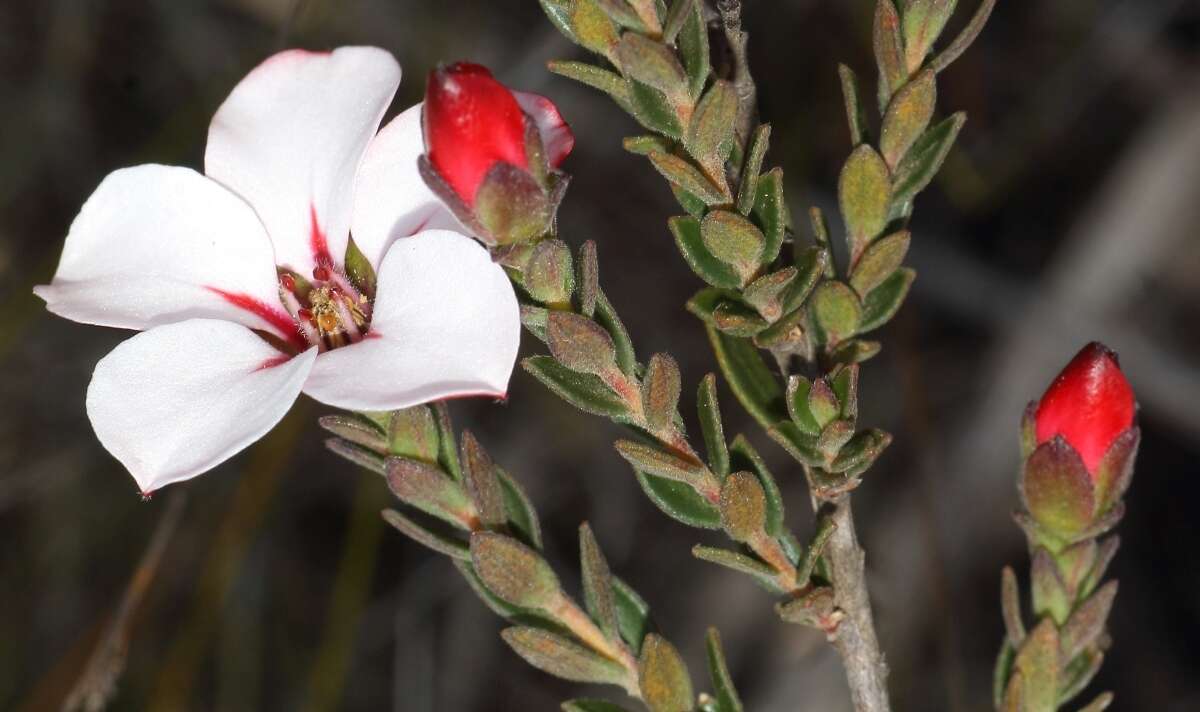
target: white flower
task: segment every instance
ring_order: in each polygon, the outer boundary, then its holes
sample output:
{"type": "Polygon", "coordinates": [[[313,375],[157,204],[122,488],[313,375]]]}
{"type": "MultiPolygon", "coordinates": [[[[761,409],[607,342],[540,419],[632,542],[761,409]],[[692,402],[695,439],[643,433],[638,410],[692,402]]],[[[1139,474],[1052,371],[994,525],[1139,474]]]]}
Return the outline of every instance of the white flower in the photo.
{"type": "Polygon", "coordinates": [[[473,395],[504,396],[519,344],[518,304],[506,275],[451,217],[419,178],[416,163],[423,150],[419,105],[404,112],[376,133],[400,80],[400,67],[387,51],[351,46],[328,53],[286,51],[268,59],[240,82],[214,116],[209,131],[204,175],[186,168],[146,164],[113,172],[98,186],[72,225],[52,284],[34,289],[53,313],[84,323],[142,330],[99,361],[87,393],[87,412],[101,443],[127,467],[144,493],[196,476],[222,462],[272,429],[302,391],[323,404],[354,410],[390,410],[450,397],[473,395]],[[375,295],[362,294],[345,270],[344,257],[350,236],[379,276],[375,295]]]}

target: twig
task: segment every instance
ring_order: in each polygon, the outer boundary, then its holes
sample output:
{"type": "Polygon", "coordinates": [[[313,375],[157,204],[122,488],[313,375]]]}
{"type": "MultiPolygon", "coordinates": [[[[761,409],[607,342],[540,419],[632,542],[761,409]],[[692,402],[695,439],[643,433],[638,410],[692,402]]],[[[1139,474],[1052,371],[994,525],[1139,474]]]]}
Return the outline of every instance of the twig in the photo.
{"type": "Polygon", "coordinates": [[[748,34],[741,29],[741,0],[717,0],[716,5],[733,58],[734,64],[733,80],[739,101],[736,128],[736,135],[740,145],[745,146],[754,127],[757,112],[756,85],[750,73],[747,52],[748,34]]]}
{"type": "Polygon", "coordinates": [[[171,493],[148,545],[124,593],[116,612],[104,631],[82,674],[65,701],[62,709],[66,712],[81,710],[96,712],[105,708],[115,693],[117,681],[124,669],[133,616],[155,576],[161,559],[183,513],[185,496],[182,490],[171,493]]]}
{"type": "Polygon", "coordinates": [[[857,540],[849,495],[845,495],[833,505],[831,515],[836,528],[825,550],[827,560],[831,564],[837,606],[846,616],[837,628],[835,645],[843,661],[855,712],[889,712],[890,708],[886,685],[887,667],[875,633],[871,606],[865,578],[865,554],[857,540]]]}

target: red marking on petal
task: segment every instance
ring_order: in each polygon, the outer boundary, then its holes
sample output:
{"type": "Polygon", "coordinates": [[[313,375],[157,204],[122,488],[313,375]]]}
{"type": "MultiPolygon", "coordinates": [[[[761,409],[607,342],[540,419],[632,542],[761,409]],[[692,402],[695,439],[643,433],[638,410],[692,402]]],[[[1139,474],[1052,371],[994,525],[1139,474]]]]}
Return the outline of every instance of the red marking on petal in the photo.
{"type": "Polygon", "coordinates": [[[272,368],[284,364],[291,360],[292,356],[282,354],[265,360],[255,369],[257,371],[272,368]]]}
{"type": "Polygon", "coordinates": [[[294,291],[296,287],[295,279],[292,275],[288,274],[284,274],[281,278],[281,283],[284,288],[288,291],[294,291]]]}
{"type": "Polygon", "coordinates": [[[315,280],[322,282],[328,281],[330,278],[330,271],[327,267],[319,266],[313,269],[313,276],[315,280]]]}
{"type": "Polygon", "coordinates": [[[333,261],[329,251],[327,237],[319,222],[317,212],[314,204],[310,203],[310,247],[313,255],[314,261],[317,265],[332,265],[333,261]]]}
{"type": "Polygon", "coordinates": [[[229,303],[261,318],[269,324],[292,344],[300,348],[306,348],[308,344],[298,332],[292,318],[280,308],[267,304],[256,298],[246,294],[229,292],[215,287],[207,286],[204,288],[219,296],[229,303]]]}

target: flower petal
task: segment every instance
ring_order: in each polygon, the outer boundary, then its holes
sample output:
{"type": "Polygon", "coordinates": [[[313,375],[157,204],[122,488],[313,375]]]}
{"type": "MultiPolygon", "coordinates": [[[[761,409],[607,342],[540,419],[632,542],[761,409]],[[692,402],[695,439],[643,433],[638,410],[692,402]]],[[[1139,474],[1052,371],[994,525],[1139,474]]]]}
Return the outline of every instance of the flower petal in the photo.
{"type": "Polygon", "coordinates": [[[388,248],[395,239],[412,235],[422,230],[443,228],[464,233],[468,232],[426,185],[417,168],[418,159],[425,151],[421,125],[422,104],[417,104],[397,116],[378,133],[369,146],[357,176],[353,221],[351,231],[356,244],[377,270],[388,248]]]}
{"type": "Polygon", "coordinates": [[[545,97],[534,93],[515,91],[513,93],[522,110],[532,118],[538,127],[546,151],[547,159],[552,167],[558,167],[574,147],[575,140],[572,132],[552,101],[545,97]]]}
{"type": "Polygon", "coordinates": [[[430,230],[396,242],[385,256],[379,275],[379,291],[368,337],[359,343],[320,354],[303,391],[320,402],[341,408],[363,410],[390,410],[451,397],[482,395],[504,398],[518,349],[520,332],[519,312],[515,294],[502,268],[492,262],[487,252],[467,236],[448,231],[430,230]]]}
{"type": "Polygon", "coordinates": [[[240,451],[270,430],[292,406],[316,357],[315,348],[288,360],[255,334],[238,325],[219,320],[195,319],[152,329],[123,342],[97,364],[87,395],[87,411],[100,442],[129,470],[142,491],[146,493],[205,472],[240,451]]]}
{"type": "Polygon", "coordinates": [[[400,67],[387,51],[369,47],[344,47],[327,54],[292,49],[267,59],[241,81],[218,110],[210,126],[205,161],[206,173],[246,199],[260,216],[275,247],[277,262],[306,276],[320,259],[342,265],[350,226],[356,172],[400,81],[400,67]]]}
{"type": "Polygon", "coordinates": [[[296,335],[295,325],[280,303],[272,249],[261,224],[248,204],[219,184],[189,169],[157,165],[142,165],[113,172],[103,180],[81,210],[70,228],[57,272],[50,285],[37,286],[34,293],[46,300],[49,311],[79,322],[124,328],[143,329],[197,317],[228,319],[256,329],[268,329],[287,339],[296,335]]]}

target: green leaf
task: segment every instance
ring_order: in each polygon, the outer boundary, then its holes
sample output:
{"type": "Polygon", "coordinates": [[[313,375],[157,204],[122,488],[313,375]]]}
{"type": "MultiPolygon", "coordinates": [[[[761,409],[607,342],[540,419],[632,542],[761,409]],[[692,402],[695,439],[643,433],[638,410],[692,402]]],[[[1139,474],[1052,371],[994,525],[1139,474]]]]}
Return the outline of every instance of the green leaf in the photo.
{"type": "Polygon", "coordinates": [[[716,80],[702,98],[694,110],[685,139],[685,146],[690,154],[706,167],[711,175],[721,171],[732,145],[733,134],[738,112],[738,95],[732,83],[724,80],[716,80]]]}
{"type": "Polygon", "coordinates": [[[635,470],[638,481],[646,494],[662,511],[672,518],[692,527],[710,529],[721,529],[719,510],[691,486],[682,482],[653,475],[639,470],[635,470]]]}
{"type": "MultiPolygon", "coordinates": [[[[891,182],[887,165],[883,159],[871,146],[863,144],[853,151],[842,169],[839,180],[839,204],[847,231],[847,240],[853,262],[871,240],[881,233],[886,225],[892,196],[891,182]]],[[[888,4],[892,0],[880,0],[888,4]]]]}
{"type": "Polygon", "coordinates": [[[591,319],[571,312],[553,311],[548,315],[546,332],[549,349],[554,358],[572,371],[599,376],[609,373],[616,366],[616,351],[612,338],[604,328],[591,319]]]}
{"type": "Polygon", "coordinates": [[[742,167],[736,205],[739,212],[744,215],[750,215],[758,198],[757,187],[764,158],[769,145],[770,131],[770,124],[760,124],[756,129],[749,142],[749,149],[742,167]]]}
{"type": "Polygon", "coordinates": [[[929,67],[936,72],[940,72],[950,65],[970,46],[986,24],[995,5],[995,0],[982,0],[974,15],[957,37],[938,55],[930,63],[929,67]]]}
{"type": "Polygon", "coordinates": [[[1104,634],[1106,623],[1118,589],[1118,581],[1110,581],[1098,589],[1094,594],[1078,605],[1061,630],[1061,640],[1060,645],[1064,659],[1069,660],[1083,653],[1086,649],[1096,645],[1104,634]]]}
{"type": "Polygon", "coordinates": [[[1054,710],[1056,697],[1059,668],[1059,643],[1057,631],[1052,621],[1044,618],[1041,623],[1031,632],[1018,652],[1014,664],[1014,678],[1020,677],[1022,688],[1022,710],[1054,710]]]}
{"type": "Polygon", "coordinates": [[[934,112],[936,101],[936,75],[930,70],[925,70],[902,87],[895,95],[888,107],[883,120],[880,141],[880,150],[888,165],[895,168],[907,152],[928,127],[934,112]]]}
{"type": "Polygon", "coordinates": [[[746,287],[743,293],[744,301],[752,306],[766,319],[772,322],[776,321],[784,314],[783,303],[784,298],[790,295],[794,281],[798,275],[796,267],[788,267],[759,277],[746,287]]]}
{"type": "Polygon", "coordinates": [[[478,598],[492,611],[506,620],[516,622],[543,627],[549,629],[557,627],[558,623],[541,611],[513,606],[500,599],[485,586],[469,560],[451,559],[452,563],[464,578],[478,598]]]}
{"type": "Polygon", "coordinates": [[[866,333],[882,326],[892,319],[903,303],[916,276],[915,271],[910,268],[900,268],[867,295],[863,302],[861,321],[857,333],[866,333]]]}
{"type": "Polygon", "coordinates": [[[455,434],[447,406],[445,401],[438,401],[431,405],[434,412],[436,425],[438,432],[438,451],[437,460],[444,470],[457,480],[462,481],[463,476],[461,465],[458,459],[458,448],[455,434]]]}
{"type": "Polygon", "coordinates": [[[615,607],[618,621],[618,626],[622,637],[629,646],[634,654],[640,653],[642,643],[650,627],[650,608],[643,598],[633,589],[618,577],[613,576],[612,581],[615,607]]]}
{"type": "Polygon", "coordinates": [[[909,79],[904,54],[903,41],[900,25],[900,18],[893,0],[877,0],[873,29],[873,40],[874,52],[879,75],[879,107],[881,111],[887,106],[892,94],[909,79]]]}
{"type": "Polygon", "coordinates": [[[907,68],[911,71],[916,71],[922,64],[953,13],[957,0],[909,0],[903,8],[902,29],[905,42],[907,68]]]}
{"type": "Polygon", "coordinates": [[[593,0],[571,0],[570,5],[569,21],[574,40],[587,49],[608,56],[612,55],[614,46],[618,40],[618,28],[593,0]]]}
{"type": "Polygon", "coordinates": [[[703,89],[710,73],[710,55],[708,39],[707,26],[703,19],[700,3],[694,2],[692,8],[681,29],[678,38],[678,46],[684,61],[691,96],[698,97],[703,89]]]}
{"type": "Polygon", "coordinates": [[[722,187],[715,186],[696,166],[672,153],[649,153],[649,159],[660,174],[673,184],[702,200],[709,206],[721,205],[729,202],[730,198],[722,187]]]}
{"type": "Polygon", "coordinates": [[[692,548],[693,555],[698,559],[719,565],[749,576],[758,584],[769,592],[777,594],[783,593],[776,579],[776,573],[773,568],[754,557],[737,552],[720,548],[697,545],[692,548]]]}
{"type": "Polygon", "coordinates": [[[551,72],[576,81],[606,93],[624,108],[630,108],[631,101],[629,87],[624,78],[613,72],[587,63],[575,61],[554,60],[548,63],[547,67],[551,72]]]}
{"type": "Polygon", "coordinates": [[[428,405],[424,405],[393,411],[388,421],[389,454],[413,458],[432,463],[438,463],[441,442],[441,438],[435,412],[428,405]]]}
{"type": "Polygon", "coordinates": [[[736,337],[752,337],[766,329],[769,324],[756,311],[736,302],[726,301],[721,303],[713,310],[711,324],[724,333],[736,337]]]}
{"type": "Polygon", "coordinates": [[[625,686],[628,673],[620,664],[589,649],[559,634],[539,628],[526,626],[515,626],[502,630],[501,635],[505,642],[521,657],[532,666],[557,677],[578,682],[602,683],[625,686]]]}
{"type": "Polygon", "coordinates": [[[594,316],[600,290],[599,286],[597,253],[595,241],[587,240],[579,249],[579,258],[577,262],[578,277],[577,277],[580,312],[583,316],[590,318],[594,316]]]}
{"type": "Polygon", "coordinates": [[[758,350],[748,340],[726,336],[711,326],[706,329],[723,375],[741,404],[759,423],[768,429],[787,417],[783,392],[775,376],[763,360],[758,350]]]}
{"type": "Polygon", "coordinates": [[[571,27],[570,12],[571,0],[539,0],[540,5],[553,25],[564,35],[573,42],[579,42],[571,27]]]}
{"type": "Polygon", "coordinates": [[[549,565],[537,551],[509,536],[493,532],[479,531],[471,534],[470,547],[472,567],[489,591],[511,606],[530,609],[545,609],[552,605],[561,595],[558,578],[549,565]]]}
{"type": "Polygon", "coordinates": [[[605,328],[612,338],[616,351],[617,366],[626,377],[633,377],[637,369],[636,354],[630,337],[625,327],[605,293],[601,290],[598,295],[594,320],[605,328]]]}
{"type": "Polygon", "coordinates": [[[719,633],[716,628],[709,627],[706,636],[706,650],[710,673],[716,697],[720,712],[742,712],[743,708],[733,683],[725,658],[719,633]]]}
{"type": "Polygon", "coordinates": [[[714,314],[718,308],[727,302],[739,303],[739,295],[735,290],[706,287],[698,291],[686,304],[687,310],[707,324],[715,325],[715,319],[714,314]]]}
{"type": "Polygon", "coordinates": [[[470,529],[477,513],[462,486],[433,466],[425,462],[399,457],[389,457],[386,461],[386,480],[391,491],[398,499],[415,508],[459,528],[470,529]]]}
{"type": "Polygon", "coordinates": [[[644,35],[633,32],[626,32],[621,37],[616,48],[619,65],[626,77],[658,90],[673,102],[686,90],[688,78],[676,55],[669,47],[644,35]]]}
{"type": "Polygon", "coordinates": [[[645,127],[674,139],[681,139],[684,129],[675,108],[664,93],[655,88],[633,79],[627,79],[627,92],[634,118],[645,127]]]}
{"type": "Polygon", "coordinates": [[[350,237],[346,251],[344,261],[346,275],[357,289],[369,298],[373,298],[376,292],[376,273],[370,262],[357,246],[354,240],[350,237]]]}
{"type": "Polygon", "coordinates": [[[672,644],[660,636],[652,633],[645,637],[638,663],[638,682],[645,704],[651,712],[685,712],[692,709],[694,702],[692,682],[682,658],[672,644]]]}
{"type": "Polygon", "coordinates": [[[589,614],[595,621],[610,640],[616,640],[618,635],[618,622],[612,584],[611,572],[589,525],[585,522],[579,529],[580,547],[580,554],[585,605],[589,614]]]}
{"type": "Polygon", "coordinates": [[[656,446],[625,440],[618,440],[613,444],[617,451],[635,470],[666,479],[681,482],[696,487],[704,480],[705,471],[702,465],[682,459],[674,454],[656,446]]]}
{"type": "Polygon", "coordinates": [[[635,31],[645,33],[648,29],[641,19],[625,0],[595,0],[598,4],[609,17],[617,24],[635,31]]]}
{"type": "Polygon", "coordinates": [[[525,304],[519,305],[521,322],[524,327],[540,341],[545,343],[547,339],[546,334],[546,329],[549,312],[546,308],[538,307],[525,304]]]}
{"type": "Polygon", "coordinates": [[[933,126],[923,134],[901,160],[895,171],[891,201],[893,205],[901,205],[910,201],[929,185],[942,165],[966,119],[966,114],[959,112],[933,126]]]}
{"type": "Polygon", "coordinates": [[[865,114],[859,92],[857,78],[853,70],[843,64],[839,64],[838,68],[852,147],[856,147],[866,141],[867,131],[865,114]]]}
{"type": "Polygon", "coordinates": [[[626,404],[596,376],[578,373],[567,368],[549,356],[535,356],[524,359],[521,363],[524,369],[557,395],[576,407],[590,414],[604,416],[619,422],[628,422],[629,414],[626,404]]]}
{"type": "Polygon", "coordinates": [[[697,404],[701,429],[705,443],[705,447],[711,469],[720,477],[726,477],[730,471],[730,456],[726,444],[716,387],[716,374],[709,373],[702,379],[697,396],[697,404]]]}
{"type": "Polygon", "coordinates": [[[803,433],[796,424],[790,421],[780,421],[767,428],[767,434],[799,462],[814,467],[820,467],[825,463],[825,457],[816,448],[816,442],[814,438],[803,433]]]}
{"type": "Polygon", "coordinates": [[[496,473],[500,484],[509,523],[514,531],[527,544],[537,549],[542,549],[543,544],[541,534],[539,519],[531,501],[517,482],[501,468],[497,468],[496,473]]]}
{"type": "Polygon", "coordinates": [[[669,139],[655,135],[643,135],[623,138],[622,147],[628,152],[637,155],[647,156],[652,153],[657,152],[671,152],[673,145],[669,139]]]}
{"type": "Polygon", "coordinates": [[[728,535],[737,542],[747,543],[762,535],[767,515],[767,505],[766,496],[756,475],[745,471],[733,473],[725,479],[720,495],[719,508],[723,527],[728,535]]]}
{"type": "Polygon", "coordinates": [[[791,222],[784,194],[783,181],[783,172],[781,168],[775,168],[760,177],[757,184],[754,206],[752,212],[765,237],[761,260],[764,264],[773,262],[778,256],[791,222]]]}
{"type": "Polygon", "coordinates": [[[568,305],[574,293],[575,285],[574,265],[570,251],[566,244],[558,240],[550,239],[538,242],[531,253],[523,275],[524,287],[531,297],[541,304],[558,305],[568,305]]]}
{"type": "Polygon", "coordinates": [[[762,488],[766,504],[764,528],[769,537],[776,538],[783,534],[784,512],[784,503],[776,481],[757,451],[744,436],[739,434],[733,441],[731,447],[731,468],[749,471],[755,474],[762,488]]]}
{"type": "Polygon", "coordinates": [[[801,308],[824,273],[828,258],[828,251],[819,246],[813,246],[796,256],[795,264],[798,273],[789,291],[784,298],[782,308],[785,314],[790,313],[801,308]]]}
{"type": "Polygon", "coordinates": [[[899,269],[908,251],[911,239],[910,233],[905,229],[880,239],[871,244],[860,258],[850,275],[850,284],[859,295],[865,297],[899,269]]]}
{"type": "Polygon", "coordinates": [[[644,408],[648,424],[653,430],[660,430],[670,425],[676,417],[681,390],[681,378],[678,365],[669,355],[661,353],[653,356],[648,363],[642,385],[642,393],[644,408]]]}
{"type": "Polygon", "coordinates": [[[466,490],[469,495],[481,522],[488,528],[500,527],[508,520],[502,491],[496,474],[497,469],[491,458],[470,431],[463,431],[462,436],[460,458],[464,468],[466,490]]]}
{"type": "Polygon", "coordinates": [[[386,509],[381,513],[385,521],[406,536],[423,545],[439,553],[459,560],[470,561],[470,553],[466,542],[432,530],[416,522],[393,509],[386,509]]]}
{"type": "Polygon", "coordinates": [[[846,284],[836,281],[824,281],[816,288],[811,298],[811,311],[815,322],[821,330],[824,343],[833,345],[850,337],[859,331],[863,315],[863,308],[857,295],[846,284]]]}
{"type": "Polygon", "coordinates": [[[816,419],[809,406],[809,401],[813,383],[804,377],[797,374],[789,377],[786,394],[786,401],[790,418],[804,434],[814,436],[818,435],[822,426],[816,419]]]}
{"type": "Polygon", "coordinates": [[[693,217],[676,216],[670,219],[668,225],[675,238],[677,246],[688,264],[698,276],[707,283],[719,288],[734,289],[740,287],[741,281],[735,270],[717,258],[711,253],[701,237],[701,223],[693,217]]]}
{"type": "Polygon", "coordinates": [[[373,451],[340,438],[330,438],[325,441],[325,445],[330,451],[354,464],[382,475],[386,473],[385,460],[383,456],[373,451]]]}
{"type": "Polygon", "coordinates": [[[357,413],[320,416],[318,423],[321,428],[343,439],[377,453],[387,453],[388,445],[386,435],[378,425],[368,418],[357,413]]]}
{"type": "Polygon", "coordinates": [[[674,0],[665,19],[662,37],[662,41],[668,44],[675,44],[678,36],[694,9],[694,0],[674,0]]]}

